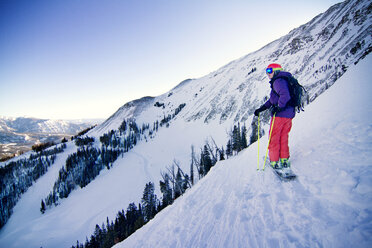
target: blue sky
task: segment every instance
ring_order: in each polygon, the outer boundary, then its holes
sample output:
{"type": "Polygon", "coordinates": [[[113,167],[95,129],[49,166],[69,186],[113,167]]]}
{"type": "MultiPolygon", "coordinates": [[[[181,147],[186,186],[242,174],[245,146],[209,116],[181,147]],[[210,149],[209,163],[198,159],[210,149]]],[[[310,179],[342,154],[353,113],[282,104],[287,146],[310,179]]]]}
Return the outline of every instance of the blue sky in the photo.
{"type": "Polygon", "coordinates": [[[307,22],[339,1],[329,0],[298,1],[290,0],[275,1],[227,0],[172,0],[49,0],[0,0],[0,116],[25,116],[58,119],[107,118],[126,102],[145,96],[156,96],[166,92],[185,79],[201,77],[236,59],[256,50],[287,33],[291,30],[307,22]]]}

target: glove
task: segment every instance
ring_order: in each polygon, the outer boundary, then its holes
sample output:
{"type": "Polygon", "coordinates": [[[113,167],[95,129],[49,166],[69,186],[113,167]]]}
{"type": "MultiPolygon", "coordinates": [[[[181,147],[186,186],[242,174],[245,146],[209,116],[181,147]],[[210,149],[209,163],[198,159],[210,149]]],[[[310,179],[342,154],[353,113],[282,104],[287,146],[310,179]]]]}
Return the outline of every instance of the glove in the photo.
{"type": "Polygon", "coordinates": [[[262,105],[262,106],[254,111],[254,115],[257,116],[259,115],[259,113],[267,109],[268,108],[264,105],[262,105]]]}
{"type": "Polygon", "coordinates": [[[284,108],[278,107],[280,106],[273,105],[271,111],[272,115],[274,115],[282,111],[284,108]]]}

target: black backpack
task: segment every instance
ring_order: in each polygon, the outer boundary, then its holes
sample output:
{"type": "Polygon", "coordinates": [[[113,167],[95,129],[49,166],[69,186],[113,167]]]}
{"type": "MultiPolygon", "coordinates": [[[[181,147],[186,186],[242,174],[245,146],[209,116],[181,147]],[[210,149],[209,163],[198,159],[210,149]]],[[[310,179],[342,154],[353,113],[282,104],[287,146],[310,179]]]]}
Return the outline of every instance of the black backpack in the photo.
{"type": "MultiPolygon", "coordinates": [[[[285,79],[288,83],[288,87],[290,95],[290,99],[287,104],[289,106],[293,106],[297,112],[304,111],[304,106],[307,99],[307,92],[303,86],[299,84],[297,79],[292,76],[287,76],[282,75],[275,77],[275,80],[279,78],[285,79]]],[[[275,91],[272,86],[273,91],[278,95],[275,91]]]]}

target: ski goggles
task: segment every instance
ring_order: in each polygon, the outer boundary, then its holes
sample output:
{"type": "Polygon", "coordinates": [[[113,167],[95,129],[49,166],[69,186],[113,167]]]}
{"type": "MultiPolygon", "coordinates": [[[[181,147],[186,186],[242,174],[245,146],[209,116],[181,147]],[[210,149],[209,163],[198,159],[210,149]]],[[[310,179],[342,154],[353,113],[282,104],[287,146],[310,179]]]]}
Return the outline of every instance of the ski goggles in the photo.
{"type": "Polygon", "coordinates": [[[266,73],[269,74],[273,73],[275,71],[280,71],[284,69],[280,68],[270,68],[272,67],[266,69],[266,73]]]}
{"type": "Polygon", "coordinates": [[[271,74],[273,72],[273,68],[267,68],[266,71],[267,74],[271,74]]]}

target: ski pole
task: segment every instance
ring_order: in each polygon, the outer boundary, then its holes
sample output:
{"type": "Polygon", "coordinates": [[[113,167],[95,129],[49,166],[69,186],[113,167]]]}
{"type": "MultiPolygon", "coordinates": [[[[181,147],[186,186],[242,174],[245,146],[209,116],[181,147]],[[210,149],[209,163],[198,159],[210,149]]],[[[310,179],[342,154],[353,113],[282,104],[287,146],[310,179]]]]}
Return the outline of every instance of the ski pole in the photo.
{"type": "Polygon", "coordinates": [[[259,146],[260,142],[259,144],[260,140],[260,112],[258,115],[258,153],[257,166],[257,170],[259,170],[259,146]]]}
{"type": "Polygon", "coordinates": [[[271,139],[272,132],[273,126],[274,128],[275,115],[274,113],[273,117],[269,133],[269,140],[266,153],[264,163],[263,170],[265,169],[266,161],[268,154],[269,147],[271,139]]]}

